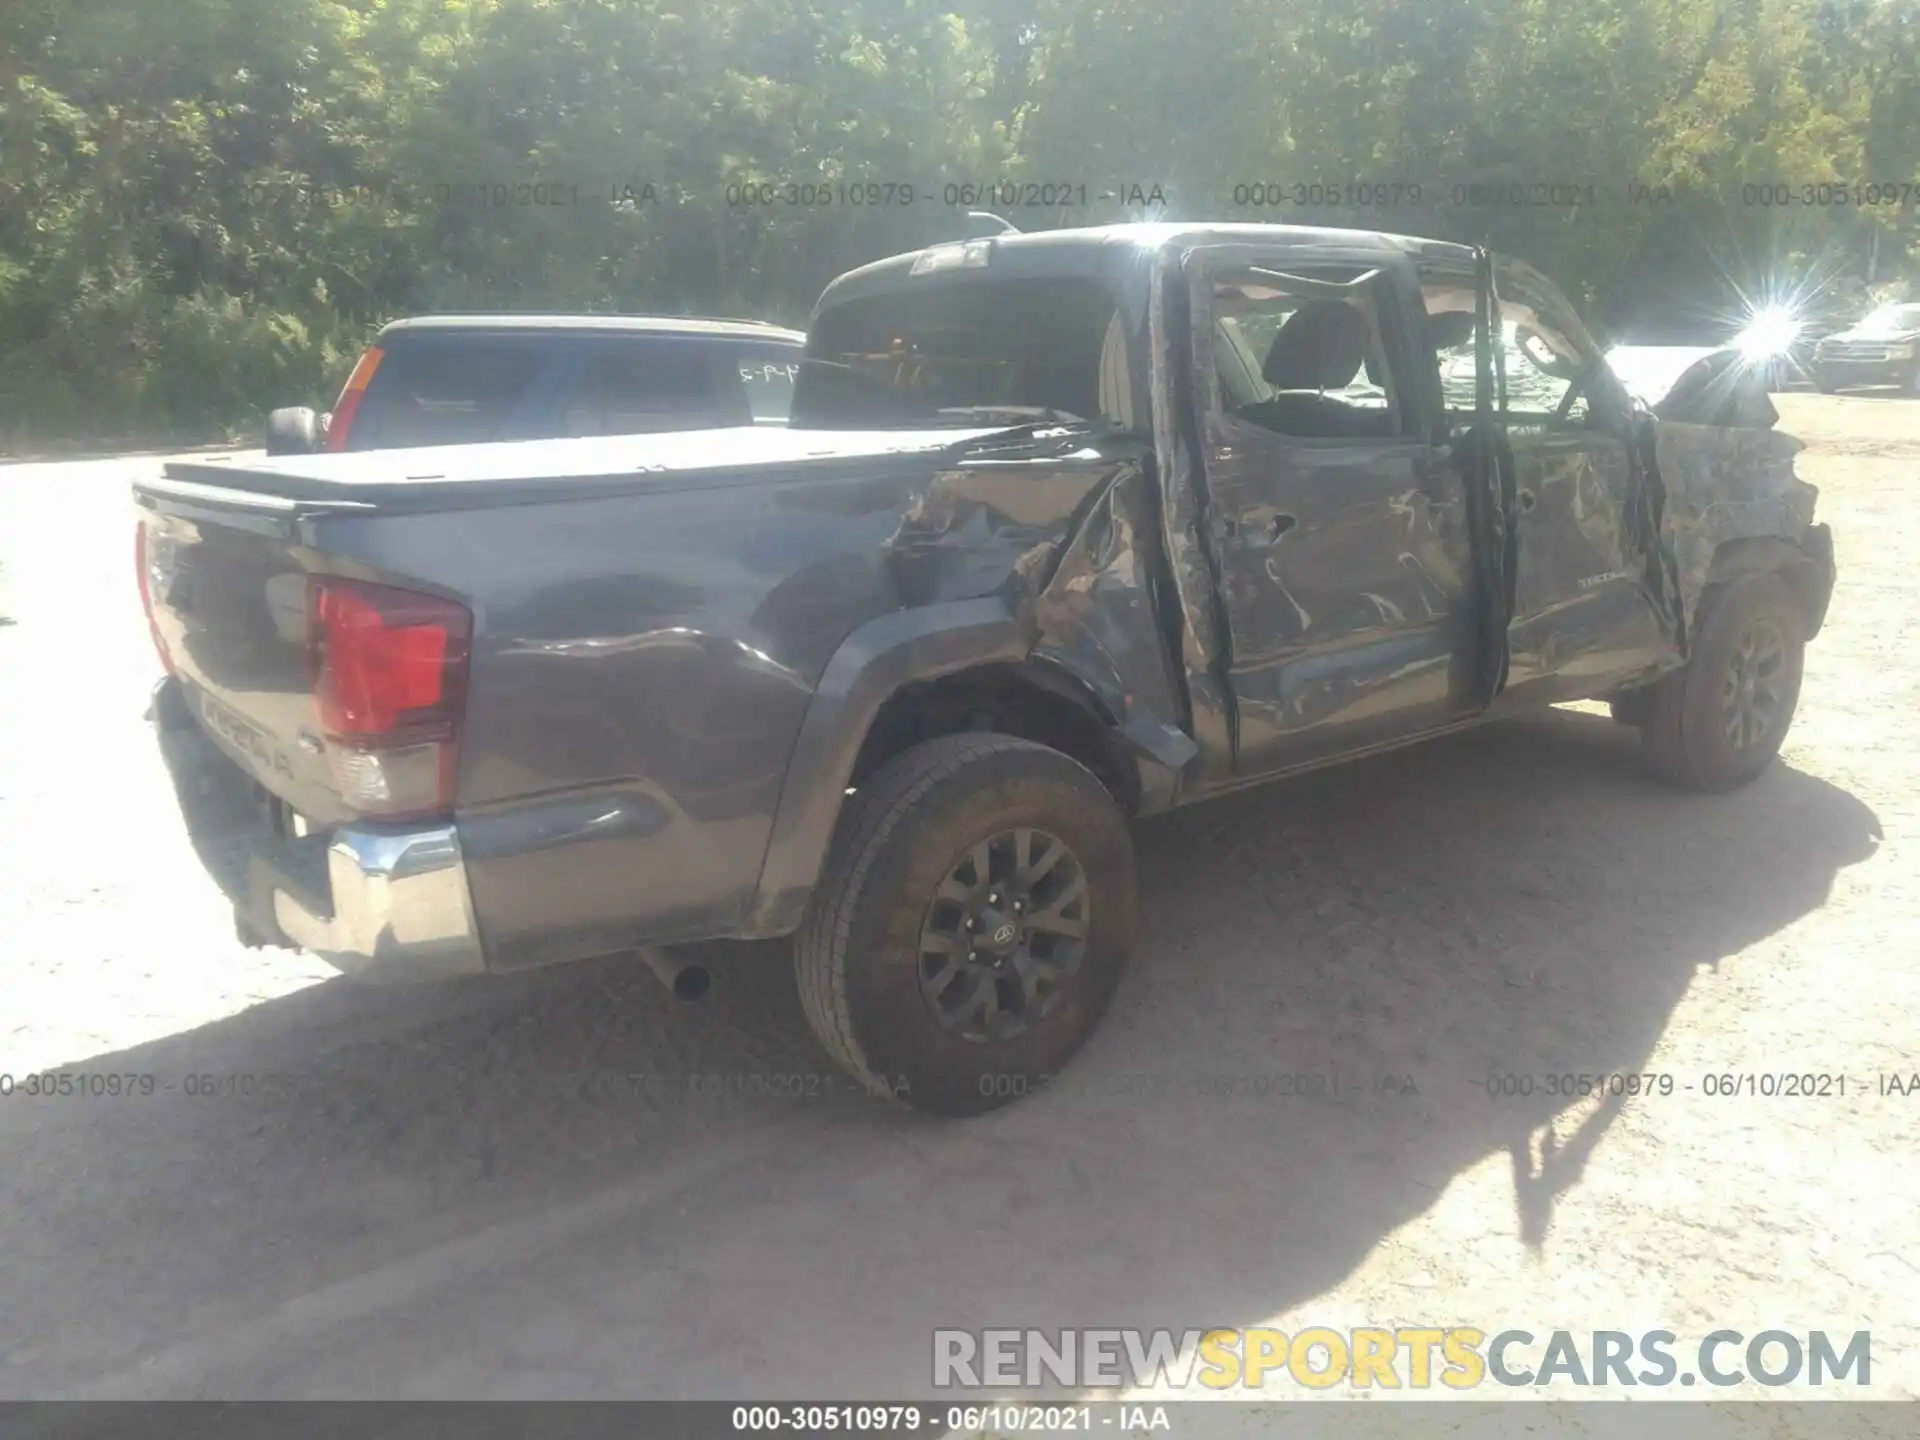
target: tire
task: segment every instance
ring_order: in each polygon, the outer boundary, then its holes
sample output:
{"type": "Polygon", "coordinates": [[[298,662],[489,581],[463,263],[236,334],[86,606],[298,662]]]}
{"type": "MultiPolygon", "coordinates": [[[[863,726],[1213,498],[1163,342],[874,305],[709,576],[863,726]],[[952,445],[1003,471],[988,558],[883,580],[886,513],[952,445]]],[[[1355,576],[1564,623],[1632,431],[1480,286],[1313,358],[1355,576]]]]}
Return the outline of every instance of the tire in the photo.
{"type": "MultiPolygon", "coordinates": [[[[798,989],[811,1027],[832,1058],[868,1091],[941,1116],[985,1113],[1042,1087],[1075,1054],[1111,1005],[1136,928],[1133,847],[1125,816],[1093,773],[1059,751],[1008,736],[981,732],[937,738],[910,749],[883,766],[851,799],[795,946],[798,989]],[[1028,894],[1033,903],[997,977],[987,977],[969,957],[927,952],[928,943],[988,948],[985,937],[961,930],[972,911],[935,892],[1010,895],[979,874],[973,857],[995,836],[1009,836],[990,856],[990,869],[1004,873],[1017,857],[1011,831],[1025,829],[1031,871],[1052,855],[1044,840],[1064,842],[1065,849],[1028,894]],[[983,989],[1023,1004],[1026,987],[1012,975],[1059,963],[1076,942],[1044,929],[1042,904],[1053,924],[1082,924],[1080,949],[1017,1034],[968,1037],[953,1028],[955,1021],[942,1022],[934,1008],[948,995],[970,996],[983,989]],[[1084,882],[1083,900],[1061,901],[1075,873],[1084,882]],[[931,999],[925,989],[951,973],[941,997],[931,999]]],[[[1005,1028],[1020,1018],[1004,1008],[990,1022],[1005,1028]]]]}
{"type": "Polygon", "coordinates": [[[1791,722],[1803,676],[1805,618],[1792,588],[1777,574],[1748,574],[1710,589],[1702,602],[1692,657],[1686,667],[1665,677],[1653,687],[1649,718],[1642,732],[1645,756],[1653,774],[1670,784],[1699,791],[1726,792],[1751,782],[1775,760],[1791,722]],[[1748,641],[1758,638],[1764,650],[1769,633],[1779,641],[1778,664],[1762,687],[1774,694],[1765,731],[1740,744],[1730,733],[1729,686],[1739,690],[1742,652],[1748,641]]]}

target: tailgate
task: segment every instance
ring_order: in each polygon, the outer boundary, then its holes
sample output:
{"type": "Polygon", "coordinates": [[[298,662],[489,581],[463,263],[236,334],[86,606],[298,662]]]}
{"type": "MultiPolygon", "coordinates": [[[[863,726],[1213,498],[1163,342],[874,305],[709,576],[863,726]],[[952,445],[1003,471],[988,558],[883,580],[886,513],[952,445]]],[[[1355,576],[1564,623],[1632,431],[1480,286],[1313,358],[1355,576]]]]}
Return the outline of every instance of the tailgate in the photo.
{"type": "Polygon", "coordinates": [[[294,557],[297,543],[290,516],[169,502],[164,496],[142,495],[144,582],[155,630],[197,719],[227,753],[273,794],[318,823],[346,818],[319,735],[307,668],[307,568],[294,557]]]}

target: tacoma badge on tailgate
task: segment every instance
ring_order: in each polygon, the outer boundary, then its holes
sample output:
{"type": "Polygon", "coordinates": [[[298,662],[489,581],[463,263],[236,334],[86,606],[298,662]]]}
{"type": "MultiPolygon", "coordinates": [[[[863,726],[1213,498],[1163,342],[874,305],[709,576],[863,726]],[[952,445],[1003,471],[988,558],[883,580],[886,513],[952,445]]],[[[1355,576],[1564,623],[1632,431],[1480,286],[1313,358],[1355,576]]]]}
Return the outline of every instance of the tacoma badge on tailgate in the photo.
{"type": "Polygon", "coordinates": [[[223,703],[215,699],[198,686],[191,686],[190,692],[205,725],[218,739],[237,752],[240,758],[251,761],[289,779],[293,778],[294,772],[285,753],[275,748],[266,734],[223,703]]]}

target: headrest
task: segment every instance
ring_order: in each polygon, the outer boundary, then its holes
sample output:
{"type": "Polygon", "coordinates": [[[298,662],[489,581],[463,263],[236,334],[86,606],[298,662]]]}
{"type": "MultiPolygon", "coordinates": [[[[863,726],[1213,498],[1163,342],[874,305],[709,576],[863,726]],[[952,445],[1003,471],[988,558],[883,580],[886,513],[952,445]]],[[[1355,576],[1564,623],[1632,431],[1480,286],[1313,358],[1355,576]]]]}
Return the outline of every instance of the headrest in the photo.
{"type": "Polygon", "coordinates": [[[1262,378],[1279,390],[1323,390],[1343,388],[1351,383],[1359,371],[1366,353],[1368,335],[1366,317],[1355,307],[1341,300],[1317,300],[1306,303],[1287,320],[1273,341],[1263,365],[1262,378]]]}
{"type": "Polygon", "coordinates": [[[1471,341],[1475,332],[1475,319],[1471,313],[1463,311],[1448,311],[1428,316],[1428,328],[1433,347],[1436,352],[1458,349],[1471,341]]]}

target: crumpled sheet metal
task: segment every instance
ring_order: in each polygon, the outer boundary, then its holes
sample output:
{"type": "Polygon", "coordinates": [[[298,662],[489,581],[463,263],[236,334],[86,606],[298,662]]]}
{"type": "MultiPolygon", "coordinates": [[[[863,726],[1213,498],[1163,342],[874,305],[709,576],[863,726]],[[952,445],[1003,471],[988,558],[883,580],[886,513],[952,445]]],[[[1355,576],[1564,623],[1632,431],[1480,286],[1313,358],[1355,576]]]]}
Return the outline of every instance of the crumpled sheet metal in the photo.
{"type": "Polygon", "coordinates": [[[1772,428],[1780,418],[1767,389],[1764,369],[1748,362],[1737,350],[1722,349],[1696,361],[1676,378],[1669,391],[1651,406],[1658,417],[1676,422],[1728,428],[1772,428]]]}
{"type": "MultiPolygon", "coordinates": [[[[1210,545],[1204,477],[1196,472],[1197,444],[1169,442],[1158,459],[1158,498],[1167,562],[1176,594],[1169,600],[1174,611],[1193,734],[1215,781],[1230,776],[1234,751],[1233,713],[1227,675],[1229,656],[1225,618],[1220,609],[1220,564],[1210,545]]],[[[1180,254],[1176,252],[1151,268],[1148,336],[1153,383],[1150,399],[1154,435],[1192,439],[1194,420],[1177,392],[1178,379],[1193,372],[1195,338],[1185,323],[1188,307],[1180,254]]]]}
{"type": "MultiPolygon", "coordinates": [[[[1198,751],[1184,729],[1186,714],[1178,681],[1171,671],[1155,572],[1157,532],[1148,449],[1132,436],[1104,441],[1036,439],[987,451],[934,474],[880,552],[891,590],[902,608],[995,595],[1032,630],[1032,658],[1071,677],[1141,753],[1176,774],[1198,751]]],[[[1171,802],[1171,783],[1147,794],[1150,809],[1171,802]]]]}
{"type": "Polygon", "coordinates": [[[1665,497],[1660,536],[1671,558],[1688,636],[1692,634],[1696,614],[1718,547],[1731,540],[1771,537],[1798,544],[1812,522],[1819,490],[1795,476],[1793,460],[1805,447],[1801,441],[1772,429],[1711,427],[1661,420],[1654,427],[1653,456],[1665,497]]]}
{"type": "MultiPolygon", "coordinates": [[[[1158,588],[1157,527],[1150,490],[1151,473],[1144,447],[1086,507],[1079,526],[1037,602],[1035,614],[1041,630],[1035,657],[1059,666],[1089,685],[1130,742],[1173,775],[1181,772],[1199,751],[1186,729],[1182,690],[1173,671],[1158,588]]],[[[1147,809],[1172,800],[1172,792],[1152,794],[1147,809]]]]}

